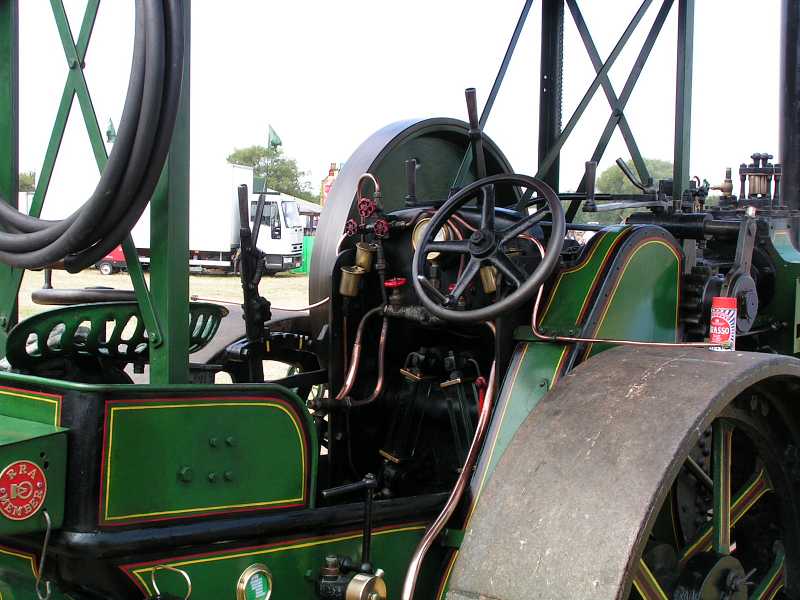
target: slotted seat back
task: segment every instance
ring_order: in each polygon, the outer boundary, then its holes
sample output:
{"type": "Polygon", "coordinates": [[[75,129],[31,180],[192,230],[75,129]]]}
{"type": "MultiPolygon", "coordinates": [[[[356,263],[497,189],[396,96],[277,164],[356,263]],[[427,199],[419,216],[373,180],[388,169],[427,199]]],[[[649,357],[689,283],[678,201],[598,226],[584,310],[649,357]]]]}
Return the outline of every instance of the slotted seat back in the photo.
{"type": "MultiPolygon", "coordinates": [[[[7,349],[7,358],[12,367],[24,369],[50,359],[91,357],[109,359],[122,363],[147,362],[149,349],[147,332],[136,302],[109,302],[105,303],[75,305],[44,312],[29,318],[15,326],[9,334],[7,349]]],[[[228,314],[227,309],[219,305],[207,303],[191,303],[189,317],[190,353],[196,352],[208,344],[217,332],[222,318],[228,314]]]]}

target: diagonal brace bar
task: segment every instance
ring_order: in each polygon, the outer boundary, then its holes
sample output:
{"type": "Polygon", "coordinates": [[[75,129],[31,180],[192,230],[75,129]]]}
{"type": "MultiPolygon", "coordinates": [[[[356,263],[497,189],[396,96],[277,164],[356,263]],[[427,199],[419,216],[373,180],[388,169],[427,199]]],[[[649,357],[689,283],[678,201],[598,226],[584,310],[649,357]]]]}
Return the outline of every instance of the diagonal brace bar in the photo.
{"type": "MultiPolygon", "coordinates": [[[[624,140],[633,160],[641,181],[647,185],[650,180],[649,172],[640,152],[636,141],[624,112],[626,102],[618,98],[608,76],[605,76],[601,84],[613,113],[610,121],[618,125],[624,140]]],[[[584,18],[575,0],[566,0],[574,21],[596,73],[600,71],[603,63],[584,18]]],[[[637,65],[633,69],[631,75],[640,73],[644,62],[637,61],[637,65]]],[[[651,35],[645,45],[648,54],[655,40],[651,43],[649,41],[655,26],[651,30],[651,35]]],[[[597,156],[597,149],[591,160],[598,162],[603,156],[597,156]]],[[[665,5],[671,6],[674,0],[665,0],[665,5]]],[[[584,191],[582,186],[578,192],[584,191]]],[[[605,151],[605,144],[601,148],[605,151]]],[[[656,29],[660,32],[661,26],[656,29]]]]}
{"type": "Polygon", "coordinates": [[[540,163],[536,178],[541,178],[543,173],[547,172],[558,156],[561,149],[569,137],[591,101],[595,93],[605,78],[644,16],[653,0],[644,0],[593,81],[559,137],[555,142],[548,153],[540,163]]]}
{"type": "MultiPolygon", "coordinates": [[[[501,87],[510,62],[512,58],[532,5],[534,0],[526,0],[500,67],[489,95],[482,111],[479,122],[482,130],[485,127],[497,96],[501,87]]],[[[456,188],[463,186],[465,175],[470,169],[472,164],[473,158],[471,150],[468,149],[464,157],[451,187],[456,188]]]]}
{"type": "MultiPolygon", "coordinates": [[[[88,0],[77,42],[74,38],[62,0],[51,0],[51,6],[69,70],[42,168],[38,184],[31,204],[30,215],[40,216],[70,114],[74,98],[77,97],[97,166],[102,171],[108,159],[106,149],[84,73],[85,60],[101,0],[88,0]]],[[[142,269],[131,239],[129,235],[123,245],[130,275],[150,341],[155,346],[160,345],[163,338],[158,320],[142,269]]],[[[3,306],[12,301],[11,294],[15,299],[25,270],[14,269],[11,276],[11,285],[4,291],[3,306]]]]}

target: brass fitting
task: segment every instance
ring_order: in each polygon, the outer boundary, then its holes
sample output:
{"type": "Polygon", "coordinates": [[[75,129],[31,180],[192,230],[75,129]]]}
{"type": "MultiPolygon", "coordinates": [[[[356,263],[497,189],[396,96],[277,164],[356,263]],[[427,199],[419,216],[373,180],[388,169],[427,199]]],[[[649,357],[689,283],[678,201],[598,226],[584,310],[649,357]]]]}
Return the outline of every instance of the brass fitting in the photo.
{"type": "Polygon", "coordinates": [[[363,242],[358,242],[356,245],[356,252],[355,265],[361,268],[366,272],[370,272],[372,268],[376,252],[377,252],[377,245],[373,243],[363,242]]]}
{"type": "Polygon", "coordinates": [[[341,276],[339,292],[342,296],[351,297],[358,297],[360,281],[366,271],[361,266],[353,265],[355,266],[343,267],[341,269],[341,276]]]}

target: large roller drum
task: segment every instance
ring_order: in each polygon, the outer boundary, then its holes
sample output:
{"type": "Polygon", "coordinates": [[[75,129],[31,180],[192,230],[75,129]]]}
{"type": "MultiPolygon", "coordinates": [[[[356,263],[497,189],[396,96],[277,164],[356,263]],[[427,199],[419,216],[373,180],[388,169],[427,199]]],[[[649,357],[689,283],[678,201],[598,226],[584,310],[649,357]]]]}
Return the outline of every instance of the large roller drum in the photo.
{"type": "Polygon", "coordinates": [[[797,393],[800,388],[800,361],[792,357],[742,352],[710,352],[702,349],[626,348],[608,350],[577,367],[540,402],[516,434],[479,499],[453,571],[447,600],[639,600],[786,600],[800,598],[800,462],[797,393]]]}
{"type": "MultiPolygon", "coordinates": [[[[331,296],[332,273],[336,259],[337,250],[347,219],[357,216],[354,200],[358,178],[366,171],[374,175],[381,181],[384,211],[392,211],[403,207],[406,193],[405,161],[414,158],[418,162],[417,179],[417,196],[421,202],[429,203],[446,199],[469,145],[468,124],[460,120],[444,118],[399,121],[382,128],[367,139],[345,163],[329,195],[319,223],[311,264],[309,288],[310,304],[331,296]]],[[[485,137],[484,144],[488,174],[510,173],[512,170],[507,160],[494,142],[485,137]]],[[[312,327],[316,333],[328,319],[329,308],[324,306],[312,311],[312,327]]],[[[474,168],[464,178],[462,185],[473,182],[476,178],[474,168]]],[[[371,186],[364,189],[372,194],[371,186]]]]}

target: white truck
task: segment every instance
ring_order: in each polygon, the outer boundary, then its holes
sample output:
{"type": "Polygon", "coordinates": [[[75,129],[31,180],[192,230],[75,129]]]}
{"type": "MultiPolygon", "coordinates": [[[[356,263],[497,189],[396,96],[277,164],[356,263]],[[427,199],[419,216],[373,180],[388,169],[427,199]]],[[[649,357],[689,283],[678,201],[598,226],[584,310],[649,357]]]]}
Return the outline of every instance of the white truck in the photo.
{"type": "MultiPolygon", "coordinates": [[[[203,173],[190,180],[190,269],[194,272],[232,272],[236,271],[239,242],[238,186],[245,183],[251,190],[253,185],[253,168],[225,163],[214,169],[203,169],[203,173]]],[[[289,195],[267,190],[258,247],[264,252],[266,274],[273,274],[299,267],[302,261],[303,239],[303,224],[296,199],[289,195]]],[[[148,266],[150,259],[150,218],[148,209],[131,232],[142,264],[148,266]]],[[[117,248],[95,265],[105,274],[126,268],[121,250],[117,248]]],[[[250,217],[252,223],[260,194],[251,194],[250,217]]]]}

